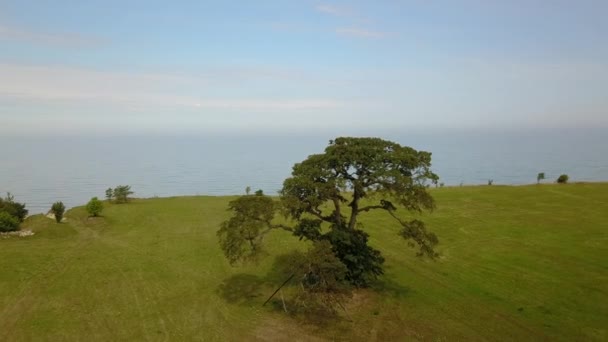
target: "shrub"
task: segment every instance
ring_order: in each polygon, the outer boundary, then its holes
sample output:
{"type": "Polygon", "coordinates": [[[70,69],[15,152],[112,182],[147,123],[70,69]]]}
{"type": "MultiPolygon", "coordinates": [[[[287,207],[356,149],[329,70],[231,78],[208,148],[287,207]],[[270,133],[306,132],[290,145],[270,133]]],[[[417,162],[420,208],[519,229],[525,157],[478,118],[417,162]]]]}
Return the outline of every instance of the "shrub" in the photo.
{"type": "Polygon", "coordinates": [[[537,179],[537,183],[540,183],[540,181],[545,179],[545,173],[543,172],[539,173],[538,172],[537,179]]]}
{"type": "Polygon", "coordinates": [[[127,203],[129,199],[129,196],[133,194],[134,193],[129,185],[118,185],[113,191],[113,196],[115,200],[116,203],[127,203]]]}
{"type": "Polygon", "coordinates": [[[493,181],[495,181],[493,179],[489,179],[488,181],[488,185],[490,186],[493,185],[493,181]]]}
{"type": "Polygon", "coordinates": [[[58,201],[53,204],[51,208],[51,212],[54,214],[56,222],[59,223],[60,223],[62,219],[65,212],[65,208],[64,204],[60,201],[58,201]]]}
{"type": "Polygon", "coordinates": [[[113,192],[115,191],[111,188],[108,188],[105,192],[106,199],[109,201],[111,201],[113,197],[113,192]]]}
{"type": "Polygon", "coordinates": [[[2,211],[0,211],[0,232],[4,232],[15,231],[19,229],[19,223],[20,223],[18,218],[13,216],[6,212],[2,211]]]}
{"type": "Polygon", "coordinates": [[[24,221],[27,216],[28,212],[25,208],[25,204],[16,202],[14,200],[14,196],[9,193],[8,192],[5,198],[0,198],[0,212],[5,212],[11,216],[15,217],[20,223],[24,221]]]}
{"type": "Polygon", "coordinates": [[[444,187],[446,185],[442,182],[440,183],[439,184],[440,187],[444,187]]]}
{"type": "Polygon", "coordinates": [[[103,203],[97,197],[93,197],[86,205],[86,209],[90,216],[97,217],[102,212],[103,208],[103,203]]]}
{"type": "Polygon", "coordinates": [[[568,182],[569,178],[570,177],[566,174],[561,174],[557,179],[557,183],[564,184],[568,182]]]}

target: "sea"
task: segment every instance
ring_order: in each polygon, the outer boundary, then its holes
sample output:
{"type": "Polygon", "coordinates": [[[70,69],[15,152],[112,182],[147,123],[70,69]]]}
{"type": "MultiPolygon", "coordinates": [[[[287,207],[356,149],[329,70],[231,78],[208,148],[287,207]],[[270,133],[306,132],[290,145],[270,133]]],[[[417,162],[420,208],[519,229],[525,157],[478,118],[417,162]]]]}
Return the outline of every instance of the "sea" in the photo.
{"type": "MultiPolygon", "coordinates": [[[[293,165],[312,154],[321,153],[330,139],[344,135],[325,130],[320,132],[296,133],[220,133],[104,136],[69,135],[25,136],[0,136],[0,193],[10,192],[18,202],[25,202],[31,214],[46,213],[54,201],[62,201],[68,207],[83,205],[93,196],[104,198],[105,189],[119,185],[131,185],[135,197],[145,198],[190,195],[242,195],[248,186],[254,190],[261,189],[268,194],[276,194],[285,178],[289,176],[293,165]]],[[[518,185],[535,183],[538,172],[545,172],[547,182],[553,182],[561,174],[568,174],[572,182],[608,181],[608,131],[602,128],[502,129],[429,129],[358,132],[348,135],[381,137],[421,150],[432,152],[433,168],[445,186],[484,185],[490,180],[496,185],[518,185]]]]}

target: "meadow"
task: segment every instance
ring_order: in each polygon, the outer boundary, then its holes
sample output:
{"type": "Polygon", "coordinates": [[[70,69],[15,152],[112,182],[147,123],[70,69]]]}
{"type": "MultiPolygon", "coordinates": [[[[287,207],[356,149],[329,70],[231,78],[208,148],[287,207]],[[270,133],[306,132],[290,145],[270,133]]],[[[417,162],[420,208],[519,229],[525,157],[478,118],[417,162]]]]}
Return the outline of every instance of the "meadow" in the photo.
{"type": "Polygon", "coordinates": [[[90,219],[82,206],[69,210],[66,222],[59,224],[41,215],[29,217],[21,228],[35,231],[35,236],[0,238],[0,341],[49,340],[74,340],[107,341],[130,340],[290,341],[331,340],[383,341],[526,340],[608,340],[608,183],[563,184],[547,184],[523,186],[467,186],[430,189],[437,202],[437,211],[422,216],[428,227],[439,236],[441,258],[435,261],[420,259],[398,235],[391,218],[379,212],[360,217],[372,243],[386,256],[385,273],[372,288],[357,290],[340,316],[314,317],[285,314],[275,299],[270,306],[261,305],[277,286],[268,277],[276,257],[294,248],[302,248],[306,245],[283,231],[273,232],[267,241],[267,255],[256,264],[230,266],[221,252],[216,235],[220,223],[228,217],[227,204],[232,197],[182,197],[139,199],[120,205],[107,204],[102,217],[90,219]]]}

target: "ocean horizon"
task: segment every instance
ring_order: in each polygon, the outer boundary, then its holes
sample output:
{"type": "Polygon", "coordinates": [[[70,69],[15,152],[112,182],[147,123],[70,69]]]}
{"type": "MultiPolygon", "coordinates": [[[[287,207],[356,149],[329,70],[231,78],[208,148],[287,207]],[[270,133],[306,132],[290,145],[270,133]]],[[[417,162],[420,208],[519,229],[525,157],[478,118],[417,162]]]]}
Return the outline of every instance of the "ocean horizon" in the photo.
{"type": "MultiPolygon", "coordinates": [[[[316,133],[272,134],[229,134],[168,136],[156,135],[29,137],[0,137],[1,148],[0,189],[1,193],[11,192],[19,202],[25,202],[31,214],[47,212],[54,201],[62,201],[69,207],[83,205],[93,196],[104,198],[105,189],[119,185],[131,185],[136,197],[142,198],[193,195],[232,195],[243,194],[247,186],[272,195],[277,193],[294,164],[303,160],[309,155],[322,152],[331,138],[347,135],[321,131],[316,133]]],[[[446,186],[467,185],[484,185],[491,179],[494,185],[518,185],[535,183],[538,172],[545,172],[547,182],[554,182],[561,173],[569,174],[571,182],[608,181],[608,137],[603,129],[592,129],[466,130],[419,130],[408,132],[389,131],[351,134],[359,136],[376,136],[433,153],[433,169],[446,186]]]]}

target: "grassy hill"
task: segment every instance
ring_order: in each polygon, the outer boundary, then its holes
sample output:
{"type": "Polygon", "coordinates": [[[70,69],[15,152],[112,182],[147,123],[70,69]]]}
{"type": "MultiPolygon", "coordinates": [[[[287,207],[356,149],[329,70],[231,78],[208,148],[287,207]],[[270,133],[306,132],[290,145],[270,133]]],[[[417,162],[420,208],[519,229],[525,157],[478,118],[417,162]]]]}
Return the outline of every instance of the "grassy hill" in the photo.
{"type": "Polygon", "coordinates": [[[442,258],[435,262],[418,259],[398,236],[390,218],[376,212],[363,216],[363,222],[373,243],[386,257],[386,274],[372,290],[360,290],[348,305],[348,318],[303,321],[301,317],[291,317],[272,306],[260,306],[274,288],[263,281],[275,257],[301,243],[284,232],[275,232],[267,242],[268,255],[256,265],[231,267],[220,252],[215,234],[220,222],[226,218],[229,197],[185,197],[138,200],[126,205],[106,205],[103,218],[87,218],[83,208],[72,209],[67,214],[68,222],[58,225],[43,216],[30,217],[22,228],[36,231],[33,237],[0,239],[0,341],[40,340],[284,340],[359,340],[363,341],[410,340],[608,340],[608,183],[593,184],[459,187],[432,189],[439,209],[423,218],[440,239],[442,258]]]}

